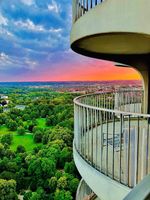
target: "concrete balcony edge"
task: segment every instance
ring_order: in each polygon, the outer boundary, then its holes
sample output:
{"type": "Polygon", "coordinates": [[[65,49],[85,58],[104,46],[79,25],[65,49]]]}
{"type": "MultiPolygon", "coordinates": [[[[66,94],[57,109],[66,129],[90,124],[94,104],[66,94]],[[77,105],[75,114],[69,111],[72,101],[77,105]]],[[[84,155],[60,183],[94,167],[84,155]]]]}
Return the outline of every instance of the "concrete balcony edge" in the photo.
{"type": "Polygon", "coordinates": [[[91,188],[98,197],[102,200],[122,200],[131,190],[131,189],[115,181],[101,173],[88,164],[78,153],[76,150],[75,145],[73,145],[73,152],[74,160],[78,170],[82,177],[85,181],[91,188]]]}

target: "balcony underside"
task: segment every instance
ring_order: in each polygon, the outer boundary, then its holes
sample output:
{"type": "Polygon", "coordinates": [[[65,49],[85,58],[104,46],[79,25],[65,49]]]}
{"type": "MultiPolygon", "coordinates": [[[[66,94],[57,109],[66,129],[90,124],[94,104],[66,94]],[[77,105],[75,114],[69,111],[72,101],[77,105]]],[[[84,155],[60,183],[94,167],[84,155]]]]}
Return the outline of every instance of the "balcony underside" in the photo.
{"type": "Polygon", "coordinates": [[[130,65],[134,65],[134,62],[137,63],[137,59],[141,60],[149,60],[150,54],[150,38],[148,35],[133,33],[107,33],[105,34],[98,34],[84,37],[72,43],[71,48],[76,52],[86,56],[103,59],[105,60],[109,60],[122,63],[125,63],[130,65]]]}
{"type": "Polygon", "coordinates": [[[73,25],[71,35],[71,46],[73,50],[81,54],[99,58],[117,61],[122,61],[120,56],[124,55],[123,57],[134,54],[136,58],[136,54],[147,57],[150,52],[150,26],[146,25],[149,24],[150,14],[149,10],[150,6],[150,0],[143,0],[141,3],[141,0],[110,0],[112,1],[106,0],[104,2],[98,5],[87,12],[76,21],[73,25]]]}
{"type": "Polygon", "coordinates": [[[73,48],[77,47],[86,51],[91,52],[98,54],[98,53],[111,54],[146,54],[150,52],[150,36],[148,35],[141,34],[137,33],[115,33],[111,32],[113,33],[105,33],[97,34],[89,36],[84,37],[76,41],[72,46],[73,48]]]}

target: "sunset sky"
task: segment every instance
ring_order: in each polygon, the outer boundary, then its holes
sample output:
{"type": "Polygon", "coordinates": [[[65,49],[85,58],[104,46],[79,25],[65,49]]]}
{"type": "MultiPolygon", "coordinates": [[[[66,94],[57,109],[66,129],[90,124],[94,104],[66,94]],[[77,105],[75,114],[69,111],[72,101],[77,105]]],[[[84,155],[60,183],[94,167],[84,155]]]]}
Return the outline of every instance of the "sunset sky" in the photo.
{"type": "Polygon", "coordinates": [[[89,58],[76,54],[70,50],[69,42],[69,38],[71,27],[71,17],[72,13],[71,2],[70,0],[13,0],[0,0],[0,81],[57,81],[102,80],[126,80],[139,79],[139,75],[134,70],[123,68],[115,67],[113,63],[89,58]]]}

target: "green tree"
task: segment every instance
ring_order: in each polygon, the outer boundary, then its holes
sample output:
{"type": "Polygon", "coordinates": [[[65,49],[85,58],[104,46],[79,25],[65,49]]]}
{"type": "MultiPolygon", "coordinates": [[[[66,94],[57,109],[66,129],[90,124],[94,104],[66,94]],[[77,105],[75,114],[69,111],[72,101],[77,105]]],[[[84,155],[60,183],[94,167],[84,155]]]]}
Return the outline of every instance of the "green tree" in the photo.
{"type": "Polygon", "coordinates": [[[22,145],[18,145],[17,148],[16,152],[19,153],[24,153],[26,150],[24,146],[22,145]]]}
{"type": "Polygon", "coordinates": [[[17,133],[20,135],[24,135],[25,133],[25,128],[21,126],[17,128],[17,133]]]}
{"type": "Polygon", "coordinates": [[[72,152],[70,147],[64,147],[61,152],[59,158],[60,162],[59,160],[59,166],[63,168],[64,168],[66,162],[71,162],[73,158],[72,157],[72,152]]]}
{"type": "Polygon", "coordinates": [[[9,171],[2,171],[4,172],[0,173],[0,179],[10,180],[11,179],[16,179],[16,177],[14,173],[9,171]]]}
{"type": "Polygon", "coordinates": [[[17,200],[18,198],[17,199],[16,188],[16,181],[14,180],[9,180],[9,181],[2,179],[0,179],[0,200],[17,200]]]}
{"type": "Polygon", "coordinates": [[[5,151],[4,146],[1,142],[0,145],[0,158],[1,158],[5,155],[5,151]]]}
{"type": "Polygon", "coordinates": [[[70,192],[69,191],[61,190],[57,189],[54,196],[54,200],[73,200],[73,197],[72,197],[70,192]]]}
{"type": "Polygon", "coordinates": [[[79,184],[79,180],[77,178],[73,178],[73,180],[72,178],[70,182],[69,180],[69,191],[75,195],[76,193],[77,188],[79,184]]]}
{"type": "Polygon", "coordinates": [[[53,141],[50,141],[48,144],[48,146],[58,145],[59,146],[61,150],[65,147],[67,146],[65,142],[63,142],[65,141],[61,139],[57,139],[53,141]]]}
{"type": "Polygon", "coordinates": [[[30,120],[30,115],[26,113],[22,116],[22,118],[25,122],[26,121],[30,120]]]}
{"type": "Polygon", "coordinates": [[[40,194],[36,193],[38,192],[33,192],[31,198],[30,196],[30,200],[41,200],[41,198],[40,194]]]}
{"type": "Polygon", "coordinates": [[[73,161],[69,162],[66,162],[64,168],[65,172],[71,174],[75,175],[77,173],[75,165],[73,161]]]}
{"type": "Polygon", "coordinates": [[[37,124],[35,120],[30,121],[29,119],[27,126],[29,131],[32,132],[33,132],[34,127],[37,125],[37,124]]]}
{"type": "Polygon", "coordinates": [[[46,119],[46,125],[49,126],[55,126],[57,124],[57,120],[55,115],[49,115],[51,116],[47,116],[46,119]]]}
{"type": "Polygon", "coordinates": [[[35,192],[32,192],[32,196],[28,199],[31,200],[43,200],[47,199],[45,192],[43,188],[39,187],[35,192]]]}
{"type": "Polygon", "coordinates": [[[13,135],[11,134],[6,134],[2,136],[1,141],[2,144],[6,144],[5,143],[9,145],[11,144],[13,139],[13,135]]]}
{"type": "Polygon", "coordinates": [[[6,124],[10,131],[15,131],[17,129],[17,125],[16,121],[15,121],[11,119],[6,123],[8,124],[6,124]]]}
{"type": "Polygon", "coordinates": [[[45,133],[42,138],[42,142],[43,144],[47,144],[49,139],[49,134],[47,133],[45,133]]]}
{"type": "Polygon", "coordinates": [[[56,190],[57,184],[57,178],[56,177],[52,177],[49,179],[49,183],[50,191],[53,192],[56,190]]]}
{"type": "Polygon", "coordinates": [[[20,190],[24,189],[28,189],[30,182],[31,177],[30,179],[27,175],[27,170],[25,168],[21,168],[16,174],[17,187],[17,191],[19,194],[20,190]]]}
{"type": "Polygon", "coordinates": [[[18,170],[18,166],[15,160],[9,160],[7,163],[7,168],[10,172],[14,172],[14,173],[18,170]]]}
{"type": "Polygon", "coordinates": [[[32,192],[30,191],[26,192],[24,194],[23,200],[30,200],[31,196],[32,196],[32,192]]]}
{"type": "Polygon", "coordinates": [[[15,156],[15,152],[11,149],[5,149],[5,156],[10,159],[14,158],[15,156]]]}
{"type": "Polygon", "coordinates": [[[61,170],[57,170],[55,174],[55,177],[58,179],[63,176],[63,172],[61,170]]]}
{"type": "Polygon", "coordinates": [[[57,126],[53,128],[52,132],[49,136],[49,141],[53,141],[59,139],[57,140],[61,140],[61,139],[65,141],[63,142],[67,143],[65,144],[71,147],[72,146],[73,134],[71,130],[70,129],[58,126],[57,126]]]}
{"type": "Polygon", "coordinates": [[[3,107],[0,107],[0,113],[3,113],[3,107]]]}
{"type": "Polygon", "coordinates": [[[42,142],[42,140],[43,134],[41,130],[36,130],[38,131],[35,131],[33,138],[34,138],[34,142],[38,143],[42,142]]]}
{"type": "Polygon", "coordinates": [[[57,183],[57,187],[60,189],[67,189],[67,183],[68,185],[67,181],[67,177],[63,176],[59,178],[57,183]]]}
{"type": "Polygon", "coordinates": [[[0,125],[2,125],[6,123],[7,119],[7,114],[5,113],[0,113],[0,125]]]}
{"type": "Polygon", "coordinates": [[[45,158],[39,157],[41,158],[38,158],[32,161],[32,159],[29,165],[28,171],[30,175],[34,176],[39,179],[40,178],[44,179],[52,177],[55,173],[56,169],[56,165],[55,161],[54,161],[49,158],[45,158]]]}

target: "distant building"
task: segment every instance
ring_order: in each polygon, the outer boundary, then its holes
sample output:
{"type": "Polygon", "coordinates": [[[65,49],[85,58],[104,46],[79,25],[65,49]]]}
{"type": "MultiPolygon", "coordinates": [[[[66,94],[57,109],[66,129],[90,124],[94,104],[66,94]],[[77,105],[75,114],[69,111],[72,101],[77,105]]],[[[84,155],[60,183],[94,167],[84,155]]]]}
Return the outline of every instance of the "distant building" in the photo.
{"type": "Polygon", "coordinates": [[[15,108],[20,110],[24,110],[26,106],[24,105],[16,105],[15,108]]]}
{"type": "Polygon", "coordinates": [[[0,97],[2,99],[8,99],[8,96],[3,95],[1,96],[0,97]]]}

